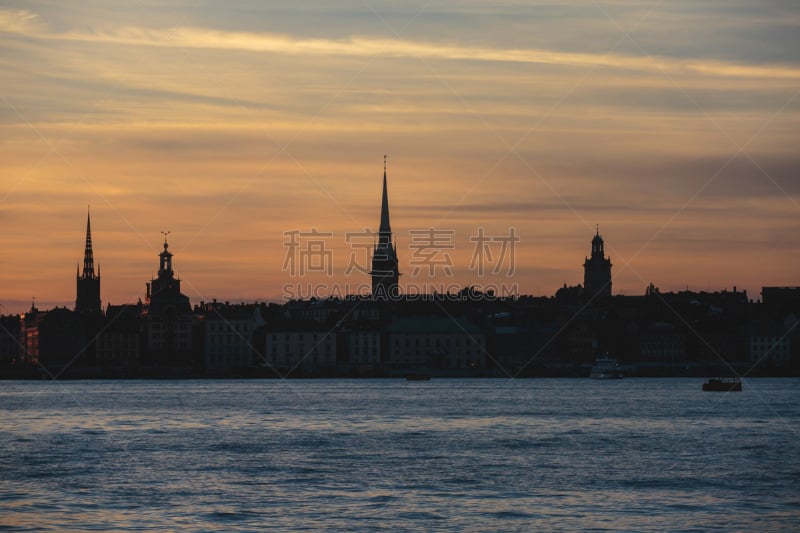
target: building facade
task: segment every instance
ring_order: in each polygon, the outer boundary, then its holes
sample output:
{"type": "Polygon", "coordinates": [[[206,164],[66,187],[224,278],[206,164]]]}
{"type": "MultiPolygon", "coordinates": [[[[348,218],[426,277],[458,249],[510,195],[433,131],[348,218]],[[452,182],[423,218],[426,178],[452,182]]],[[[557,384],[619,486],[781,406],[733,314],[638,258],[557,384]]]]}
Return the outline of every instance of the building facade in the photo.
{"type": "Polygon", "coordinates": [[[31,309],[22,316],[23,336],[25,340],[25,360],[33,364],[62,366],[66,365],[79,366],[86,364],[86,352],[87,346],[85,332],[85,323],[82,316],[65,307],[58,307],[45,311],[40,311],[33,304],[31,309]]]}
{"type": "Polygon", "coordinates": [[[325,328],[320,328],[318,324],[300,323],[287,323],[267,328],[265,346],[264,365],[286,373],[297,371],[312,372],[329,372],[336,368],[336,352],[337,338],[336,333],[325,328]]]}
{"type": "Polygon", "coordinates": [[[142,305],[140,303],[135,305],[108,305],[105,314],[106,323],[97,335],[96,340],[96,361],[99,366],[134,367],[140,365],[141,339],[141,331],[139,318],[142,311],[142,305]]]}
{"type": "Polygon", "coordinates": [[[791,358],[791,348],[790,339],[783,335],[754,333],[749,336],[749,346],[750,360],[755,363],[772,363],[785,364],[789,362],[791,358]]]}
{"type": "Polygon", "coordinates": [[[22,321],[19,315],[10,315],[6,316],[0,316],[0,363],[16,364],[24,361],[25,350],[22,321]]]}
{"type": "Polygon", "coordinates": [[[380,327],[376,324],[360,324],[340,330],[336,333],[340,338],[338,359],[339,363],[352,366],[366,366],[375,367],[381,363],[381,338],[380,327]]]}
{"type": "Polygon", "coordinates": [[[394,369],[401,370],[431,369],[466,370],[484,369],[486,365],[486,340],[483,331],[468,320],[434,316],[435,317],[404,317],[396,319],[384,331],[386,344],[383,351],[382,364],[388,370],[394,369]]]}
{"type": "Polygon", "coordinates": [[[686,359],[685,342],[685,335],[672,324],[664,321],[657,321],[647,326],[645,330],[640,334],[640,357],[642,361],[663,365],[681,363],[686,359]]]}
{"type": "Polygon", "coordinates": [[[222,370],[252,367],[260,361],[255,361],[257,357],[254,345],[254,335],[257,329],[265,325],[260,306],[243,304],[235,305],[213,302],[202,303],[196,311],[197,318],[202,321],[203,335],[203,351],[205,368],[211,370],[222,370]]]}

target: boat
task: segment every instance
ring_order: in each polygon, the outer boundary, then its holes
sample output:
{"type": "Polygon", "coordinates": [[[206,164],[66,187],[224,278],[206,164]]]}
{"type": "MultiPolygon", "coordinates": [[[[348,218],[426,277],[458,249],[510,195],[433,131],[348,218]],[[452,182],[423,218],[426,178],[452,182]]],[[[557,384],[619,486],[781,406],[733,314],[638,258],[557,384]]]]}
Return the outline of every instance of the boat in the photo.
{"type": "Polygon", "coordinates": [[[621,379],[625,376],[622,368],[618,363],[616,359],[605,356],[596,358],[595,365],[591,368],[590,377],[593,379],[621,379]]]}
{"type": "Polygon", "coordinates": [[[405,377],[407,381],[430,381],[431,377],[429,374],[419,373],[416,373],[412,374],[407,374],[405,377]]]}
{"type": "Polygon", "coordinates": [[[702,386],[702,391],[720,391],[725,392],[742,391],[742,384],[740,378],[709,378],[702,386]]]}

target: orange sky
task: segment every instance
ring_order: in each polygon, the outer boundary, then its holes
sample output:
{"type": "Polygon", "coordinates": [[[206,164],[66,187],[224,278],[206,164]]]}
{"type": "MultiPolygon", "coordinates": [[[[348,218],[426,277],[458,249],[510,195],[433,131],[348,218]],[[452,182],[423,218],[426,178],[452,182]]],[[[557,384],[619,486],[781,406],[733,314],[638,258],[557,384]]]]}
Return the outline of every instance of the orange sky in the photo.
{"type": "Polygon", "coordinates": [[[526,294],[551,295],[560,285],[582,283],[582,263],[597,223],[613,262],[614,293],[641,294],[651,281],[663,290],[744,288],[755,298],[763,285],[797,285],[800,260],[800,56],[800,9],[792,2],[682,2],[565,4],[450,2],[304,2],[290,7],[252,2],[227,2],[216,7],[140,2],[135,7],[90,1],[67,7],[43,2],[8,2],[0,10],[0,220],[3,224],[0,263],[2,313],[23,311],[35,295],[40,306],[73,305],[75,265],[82,260],[86,206],[91,203],[95,260],[101,264],[103,303],[135,302],[156,270],[162,230],[169,230],[175,268],[192,300],[277,300],[316,284],[349,288],[369,284],[365,274],[344,274],[353,251],[344,234],[378,227],[383,154],[389,154],[389,194],[404,286],[506,285],[526,294]],[[333,232],[324,244],[331,253],[333,274],[293,275],[285,269],[285,231],[333,232]],[[451,233],[453,275],[414,276],[413,231],[432,227],[451,233]],[[513,276],[470,271],[474,236],[482,226],[488,235],[518,234],[513,276]]]}

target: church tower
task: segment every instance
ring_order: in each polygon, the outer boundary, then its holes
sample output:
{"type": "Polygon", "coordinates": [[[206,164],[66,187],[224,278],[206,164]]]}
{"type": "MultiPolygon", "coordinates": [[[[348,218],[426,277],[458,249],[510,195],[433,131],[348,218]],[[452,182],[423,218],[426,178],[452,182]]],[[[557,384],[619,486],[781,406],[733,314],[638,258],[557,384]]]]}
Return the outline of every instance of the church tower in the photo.
{"type": "Polygon", "coordinates": [[[399,277],[396,244],[393,243],[389,217],[389,209],[387,188],[386,157],[384,155],[384,167],[381,215],[378,242],[374,249],[372,261],[372,269],[370,273],[372,278],[372,298],[380,300],[385,300],[396,297],[399,293],[398,284],[399,277]]]}
{"type": "Polygon", "coordinates": [[[175,293],[180,293],[180,279],[175,278],[172,266],[172,260],[173,254],[168,251],[168,247],[167,236],[170,232],[162,232],[164,236],[163,250],[159,255],[159,268],[157,278],[150,281],[148,294],[155,295],[163,291],[168,289],[175,293]]]}
{"type": "Polygon", "coordinates": [[[191,365],[195,362],[194,358],[192,334],[193,316],[189,298],[180,292],[180,279],[175,277],[172,262],[173,255],[168,249],[167,236],[170,232],[164,231],[163,251],[159,255],[159,268],[157,276],[147,284],[146,304],[143,311],[143,318],[146,347],[143,359],[146,364],[173,365],[191,365]]]}
{"type": "Polygon", "coordinates": [[[102,310],[100,296],[100,271],[99,264],[95,275],[91,235],[90,216],[87,210],[86,240],[85,245],[83,270],[82,274],[78,269],[77,280],[76,301],[75,310],[77,313],[86,315],[101,314],[102,310]]]}
{"type": "Polygon", "coordinates": [[[599,234],[599,225],[595,236],[592,240],[591,257],[585,259],[584,266],[584,298],[586,302],[596,298],[611,297],[611,263],[610,258],[606,258],[604,254],[604,242],[602,238],[599,234]]]}

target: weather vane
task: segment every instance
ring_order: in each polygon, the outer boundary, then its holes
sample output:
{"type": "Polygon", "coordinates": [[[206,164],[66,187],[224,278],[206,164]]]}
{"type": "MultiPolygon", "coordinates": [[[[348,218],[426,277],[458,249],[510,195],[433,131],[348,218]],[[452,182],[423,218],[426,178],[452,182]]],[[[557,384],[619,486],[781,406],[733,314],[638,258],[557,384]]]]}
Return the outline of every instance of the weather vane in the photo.
{"type": "Polygon", "coordinates": [[[161,231],[161,232],[164,236],[164,241],[166,244],[167,240],[167,235],[168,235],[172,232],[170,231],[161,231]]]}
{"type": "Polygon", "coordinates": [[[387,165],[387,156],[385,153],[384,158],[384,171],[386,171],[387,165]]]}

